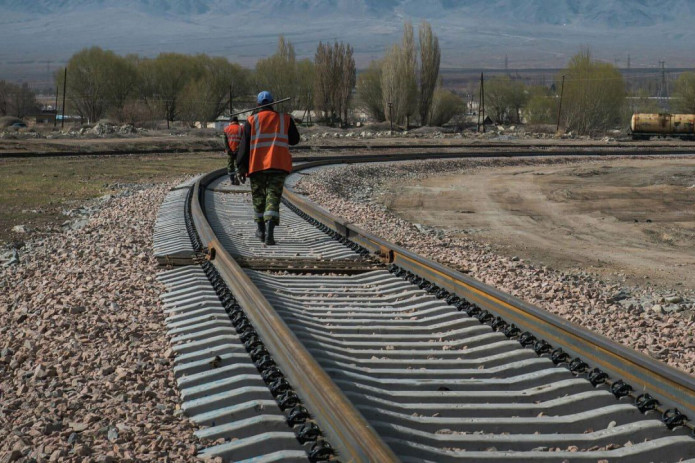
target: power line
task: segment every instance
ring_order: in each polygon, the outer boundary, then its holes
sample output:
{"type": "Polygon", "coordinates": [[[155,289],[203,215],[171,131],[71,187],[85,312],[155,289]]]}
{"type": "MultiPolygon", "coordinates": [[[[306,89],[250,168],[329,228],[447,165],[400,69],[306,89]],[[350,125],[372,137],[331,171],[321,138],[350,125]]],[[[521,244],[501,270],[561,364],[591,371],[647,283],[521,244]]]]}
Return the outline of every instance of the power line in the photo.
{"type": "Polygon", "coordinates": [[[668,97],[668,92],[666,79],[665,62],[664,60],[660,61],[659,62],[661,69],[661,87],[659,92],[659,96],[666,98],[668,97]]]}

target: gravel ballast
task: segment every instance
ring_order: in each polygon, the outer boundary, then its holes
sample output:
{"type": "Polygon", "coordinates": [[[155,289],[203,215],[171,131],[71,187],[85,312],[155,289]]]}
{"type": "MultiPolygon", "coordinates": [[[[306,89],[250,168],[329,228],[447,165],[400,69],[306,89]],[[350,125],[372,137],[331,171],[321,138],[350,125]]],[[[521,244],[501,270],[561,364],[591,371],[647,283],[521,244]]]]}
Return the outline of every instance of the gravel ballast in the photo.
{"type": "MultiPolygon", "coordinates": [[[[152,255],[152,231],[159,205],[168,191],[168,184],[144,188],[129,186],[124,192],[101,202],[82,228],[29,240],[19,254],[19,261],[0,268],[0,461],[195,461],[196,444],[193,425],[181,415],[160,297],[165,288],[156,281],[157,264],[152,255]]],[[[464,238],[452,238],[438,230],[421,229],[390,214],[374,200],[383,182],[432,174],[432,163],[403,163],[396,167],[356,166],[318,171],[299,185],[314,200],[331,211],[413,251],[460,270],[545,309],[686,371],[695,374],[695,326],[689,311],[677,314],[655,313],[638,304],[626,306],[612,300],[621,287],[604,284],[589,275],[557,271],[496,254],[486,244],[464,238]]],[[[520,160],[442,161],[439,171],[507,165],[520,160]]],[[[649,288],[629,288],[630,293],[647,295],[649,288]]]]}
{"type": "Polygon", "coordinates": [[[82,228],[31,240],[22,250],[19,263],[0,267],[0,461],[194,461],[196,450],[193,426],[181,415],[162,309],[159,298],[164,289],[156,280],[157,264],[152,255],[152,231],[159,205],[168,191],[168,185],[141,188],[132,187],[105,201],[82,228]]]}
{"type": "Polygon", "coordinates": [[[662,361],[691,374],[695,373],[695,317],[693,313],[693,294],[686,294],[681,302],[683,311],[678,313],[652,311],[653,304],[669,294],[650,287],[630,287],[602,281],[597,277],[581,270],[561,272],[520,259],[496,253],[489,244],[463,236],[451,236],[443,231],[410,223],[389,212],[379,201],[379,196],[390,183],[408,181],[428,176],[514,165],[566,164],[579,162],[571,158],[515,158],[479,159],[345,166],[318,170],[299,182],[297,190],[333,213],[409,250],[456,269],[568,320],[662,361]],[[629,303],[621,296],[630,293],[629,303]]]}

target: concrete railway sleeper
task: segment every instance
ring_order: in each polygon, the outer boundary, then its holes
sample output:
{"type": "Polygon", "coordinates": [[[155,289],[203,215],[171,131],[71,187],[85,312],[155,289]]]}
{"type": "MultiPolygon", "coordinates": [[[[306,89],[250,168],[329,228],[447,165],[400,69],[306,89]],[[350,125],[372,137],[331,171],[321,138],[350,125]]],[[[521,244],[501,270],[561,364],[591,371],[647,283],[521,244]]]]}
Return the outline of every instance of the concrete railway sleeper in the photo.
{"type": "MultiPolygon", "coordinates": [[[[221,457],[227,461],[320,461],[328,459],[334,452],[305,407],[269,354],[233,296],[211,264],[203,260],[200,265],[191,265],[160,274],[159,278],[170,290],[161,297],[168,315],[167,323],[176,358],[174,371],[183,401],[182,410],[195,422],[205,428],[197,433],[199,438],[214,441],[224,438],[227,442],[201,449],[199,456],[204,458],[221,457]]],[[[193,250],[199,253],[203,249],[195,228],[187,218],[185,224],[193,250]]],[[[183,204],[185,213],[189,211],[191,197],[189,192],[183,204]]],[[[164,226],[159,234],[171,233],[164,226]]],[[[164,259],[168,264],[172,259],[164,259]]]]}
{"type": "Polygon", "coordinates": [[[187,194],[188,228],[198,259],[186,268],[186,278],[163,274],[171,293],[165,296],[184,410],[203,426],[199,436],[230,441],[200,451],[208,457],[223,449],[225,461],[243,460],[248,454],[236,453],[236,442],[275,442],[258,461],[290,461],[298,455],[277,453],[304,450],[304,460],[379,461],[695,461],[695,439],[692,422],[695,380],[646,357],[640,368],[632,365],[640,355],[537,311],[519,301],[401,249],[340,220],[289,190],[276,239],[284,245],[265,248],[248,239],[252,234],[250,198],[244,187],[230,187],[217,171],[202,178],[187,194]],[[295,258],[298,267],[264,269],[258,262],[275,259],[290,263],[295,258]],[[264,419],[276,426],[263,433],[251,423],[264,419]],[[569,329],[578,335],[563,340],[557,333],[569,329]],[[252,257],[257,264],[241,268],[233,258],[246,262],[252,257]],[[294,394],[291,402],[283,404],[279,391],[294,394]],[[299,430],[309,427],[312,439],[306,439],[299,430]],[[278,411],[268,415],[255,409],[278,411]],[[321,263],[309,270],[312,259],[321,263]],[[625,364],[607,365],[623,358],[625,364]]]}

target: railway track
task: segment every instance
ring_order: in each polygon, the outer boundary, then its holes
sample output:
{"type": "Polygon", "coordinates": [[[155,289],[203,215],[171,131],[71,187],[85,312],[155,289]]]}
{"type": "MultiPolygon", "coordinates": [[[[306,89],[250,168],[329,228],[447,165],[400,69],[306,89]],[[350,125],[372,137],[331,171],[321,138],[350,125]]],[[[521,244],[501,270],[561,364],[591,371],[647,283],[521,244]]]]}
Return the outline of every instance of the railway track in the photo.
{"type": "MultiPolygon", "coordinates": [[[[600,145],[593,143],[578,143],[571,145],[559,143],[536,144],[538,143],[518,144],[494,142],[472,143],[415,143],[394,143],[374,144],[367,143],[332,145],[302,145],[293,147],[295,161],[307,158],[314,160],[325,158],[336,158],[329,153],[356,152],[373,153],[379,156],[388,151],[393,151],[401,155],[405,152],[421,153],[431,149],[430,153],[445,150],[457,150],[468,156],[498,154],[506,152],[511,156],[537,155],[538,153],[559,154],[563,153],[576,154],[582,151],[586,154],[590,153],[595,155],[608,154],[638,155],[645,154],[695,154],[695,145],[681,142],[664,143],[656,145],[646,145],[639,142],[616,142],[610,145],[600,145]]],[[[222,153],[223,147],[210,147],[207,143],[198,146],[186,147],[172,147],[142,148],[132,147],[109,150],[87,151],[63,149],[52,151],[0,151],[0,159],[7,158],[75,157],[152,155],[196,153],[222,153]]]]}
{"type": "MultiPolygon", "coordinates": [[[[695,379],[454,271],[404,250],[341,220],[288,189],[280,226],[275,233],[280,246],[263,247],[254,237],[248,187],[232,187],[219,170],[174,188],[161,208],[155,235],[155,252],[161,263],[178,266],[159,275],[169,291],[163,297],[176,358],[175,370],[186,414],[201,427],[198,436],[207,439],[201,457],[221,457],[226,461],[491,461],[606,461],[610,462],[695,461],[695,436],[690,418],[695,417],[695,379]]],[[[322,160],[298,165],[300,171],[336,161],[322,160]]],[[[397,156],[370,156],[351,161],[397,160],[397,156]]]]}

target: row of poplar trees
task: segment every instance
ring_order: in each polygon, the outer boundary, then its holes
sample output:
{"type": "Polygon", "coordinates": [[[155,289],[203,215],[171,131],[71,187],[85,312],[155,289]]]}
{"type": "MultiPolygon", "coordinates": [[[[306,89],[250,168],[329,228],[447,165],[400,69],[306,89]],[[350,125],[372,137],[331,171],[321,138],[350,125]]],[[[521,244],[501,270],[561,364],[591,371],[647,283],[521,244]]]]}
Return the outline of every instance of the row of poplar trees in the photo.
{"type": "MultiPolygon", "coordinates": [[[[370,64],[358,82],[353,47],[344,43],[319,43],[313,59],[298,60],[292,43],[280,35],[275,54],[257,62],[254,70],[244,68],[221,57],[165,53],[151,59],[134,55],[120,56],[111,51],[95,47],[85,49],[72,56],[68,63],[67,92],[68,110],[91,123],[107,116],[121,122],[139,123],[154,120],[194,122],[209,122],[226,112],[231,100],[235,108],[254,103],[250,96],[261,90],[270,90],[277,99],[289,96],[293,99],[281,107],[284,111],[301,110],[308,120],[312,113],[331,125],[347,125],[351,108],[363,109],[378,120],[390,120],[408,125],[417,115],[421,123],[442,123],[442,108],[447,108],[447,96],[450,104],[455,95],[441,90],[439,71],[441,56],[438,40],[428,23],[424,22],[419,27],[419,49],[416,48],[412,23],[406,23],[401,43],[388,49],[384,58],[370,64]],[[353,101],[356,86],[358,99],[353,101]]],[[[63,89],[64,69],[56,71],[57,88],[63,89]]]]}
{"type": "Polygon", "coordinates": [[[418,31],[418,44],[416,45],[413,24],[405,22],[401,44],[395,44],[387,50],[384,58],[374,61],[357,76],[353,49],[348,43],[319,43],[313,61],[308,60],[296,61],[293,45],[280,36],[277,52],[273,56],[259,61],[256,67],[256,78],[263,88],[270,89],[276,95],[296,95],[290,108],[303,110],[309,116],[313,110],[330,125],[347,125],[350,109],[362,110],[378,121],[391,121],[408,127],[416,118],[421,125],[429,124],[440,125],[449,121],[452,116],[463,111],[464,107],[463,101],[453,93],[443,89],[439,75],[441,52],[438,39],[428,22],[421,22],[418,31]],[[353,101],[353,93],[358,97],[353,101]]]}
{"type": "Polygon", "coordinates": [[[464,102],[453,93],[442,88],[439,72],[441,59],[441,52],[438,39],[428,22],[422,22],[418,29],[418,46],[416,46],[413,25],[409,22],[405,22],[401,44],[395,44],[388,49],[383,59],[372,61],[366,70],[360,74],[357,83],[357,93],[362,107],[376,119],[382,121],[386,120],[409,127],[416,118],[421,125],[441,125],[447,122],[456,114],[464,110],[464,102]]]}
{"type": "Polygon", "coordinates": [[[283,110],[298,110],[304,113],[303,118],[310,119],[313,110],[324,120],[331,125],[338,124],[345,125],[348,121],[349,105],[356,79],[356,68],[353,48],[348,44],[336,42],[332,44],[319,42],[313,61],[309,59],[297,60],[293,44],[280,35],[275,55],[257,61],[254,74],[257,88],[271,91],[277,100],[285,96],[292,96],[293,100],[283,105],[283,110]]]}
{"type": "MultiPolygon", "coordinates": [[[[70,110],[89,122],[95,122],[107,116],[121,122],[138,123],[154,120],[181,121],[192,123],[196,121],[209,122],[228,111],[231,102],[235,109],[254,104],[253,94],[261,90],[270,90],[278,100],[289,95],[293,99],[281,107],[284,111],[303,110],[308,117],[314,109],[331,123],[347,123],[350,97],[355,84],[356,70],[352,47],[342,43],[318,45],[315,60],[297,60],[293,44],[280,36],[275,54],[257,62],[254,70],[247,69],[222,57],[211,57],[205,54],[189,55],[174,53],[163,53],[154,58],[145,58],[135,55],[119,56],[113,52],[96,47],[85,49],[72,56],[67,65],[68,72],[66,94],[70,110]]],[[[62,68],[56,72],[57,88],[62,91],[65,72],[62,68]]]]}
{"type": "MultiPolygon", "coordinates": [[[[368,113],[378,121],[390,121],[407,127],[414,124],[440,126],[465,110],[464,102],[454,93],[443,88],[439,74],[441,53],[438,39],[427,21],[418,26],[417,44],[412,23],[405,22],[401,41],[387,49],[383,58],[373,61],[357,76],[353,47],[343,43],[319,43],[313,59],[298,60],[293,44],[280,35],[275,54],[258,61],[254,69],[247,69],[222,57],[165,53],[151,59],[134,55],[120,56],[110,51],[95,47],[82,50],[69,59],[67,86],[68,114],[75,114],[92,123],[106,116],[121,122],[140,124],[147,121],[209,122],[228,111],[231,102],[236,109],[254,104],[253,94],[261,90],[270,90],[277,99],[289,96],[293,99],[281,107],[282,111],[301,110],[307,120],[312,114],[331,125],[346,125],[352,109],[368,113]]],[[[629,91],[622,73],[612,64],[594,60],[587,49],[573,57],[552,86],[529,86],[506,75],[485,81],[486,114],[497,122],[558,123],[568,130],[587,133],[623,125],[633,112],[662,112],[646,92],[629,91]]],[[[0,115],[22,116],[36,110],[35,96],[27,85],[19,86],[2,81],[0,85],[0,115]]],[[[671,111],[695,113],[695,72],[681,73],[675,83],[671,111]]],[[[57,88],[63,89],[63,69],[56,72],[57,88]]]]}

